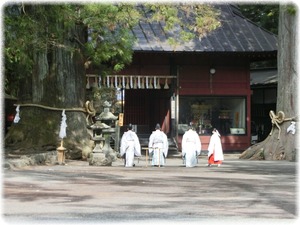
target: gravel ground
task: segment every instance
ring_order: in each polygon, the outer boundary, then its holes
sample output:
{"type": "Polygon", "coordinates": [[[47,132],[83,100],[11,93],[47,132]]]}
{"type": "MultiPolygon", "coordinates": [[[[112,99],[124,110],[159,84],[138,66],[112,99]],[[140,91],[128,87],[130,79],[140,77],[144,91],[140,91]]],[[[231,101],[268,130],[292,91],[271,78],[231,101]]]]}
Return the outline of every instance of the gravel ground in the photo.
{"type": "Polygon", "coordinates": [[[150,224],[156,223],[161,224],[244,224],[292,224],[298,221],[298,209],[297,202],[298,196],[297,169],[298,163],[283,161],[259,161],[239,160],[237,155],[225,155],[225,160],[221,167],[206,167],[206,157],[201,155],[197,166],[193,168],[184,168],[181,158],[177,157],[167,159],[165,167],[151,167],[143,157],[136,161],[136,166],[132,168],[123,168],[123,162],[120,158],[110,167],[103,167],[89,166],[87,161],[67,161],[65,165],[53,165],[25,166],[21,168],[11,168],[3,170],[3,182],[2,217],[3,223],[32,224],[69,224],[131,224],[135,223],[150,224]]]}

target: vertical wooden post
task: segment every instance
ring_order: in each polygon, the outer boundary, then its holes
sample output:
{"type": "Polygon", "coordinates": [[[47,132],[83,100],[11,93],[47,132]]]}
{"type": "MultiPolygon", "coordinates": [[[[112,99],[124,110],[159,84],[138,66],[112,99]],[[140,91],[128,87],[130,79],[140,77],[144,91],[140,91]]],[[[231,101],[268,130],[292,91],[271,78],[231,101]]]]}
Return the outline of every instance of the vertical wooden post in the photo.
{"type": "Polygon", "coordinates": [[[63,138],[61,141],[61,146],[57,148],[57,156],[58,162],[60,165],[64,165],[65,163],[65,152],[66,148],[63,147],[63,138]]]}

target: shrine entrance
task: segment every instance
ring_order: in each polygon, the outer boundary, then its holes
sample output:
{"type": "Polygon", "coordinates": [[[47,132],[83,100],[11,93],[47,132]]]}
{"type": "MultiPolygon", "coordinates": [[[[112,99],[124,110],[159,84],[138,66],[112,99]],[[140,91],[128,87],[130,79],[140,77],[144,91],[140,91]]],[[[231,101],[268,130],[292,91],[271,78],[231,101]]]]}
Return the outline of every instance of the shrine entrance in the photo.
{"type": "Polygon", "coordinates": [[[128,124],[130,123],[136,125],[136,132],[141,135],[150,135],[154,129],[156,124],[159,123],[161,126],[163,131],[169,136],[170,132],[170,107],[171,103],[170,102],[171,94],[169,89],[165,90],[165,89],[156,90],[158,89],[129,89],[125,90],[124,113],[124,124],[128,124]]]}
{"type": "Polygon", "coordinates": [[[142,146],[146,147],[150,135],[158,122],[160,124],[162,131],[164,131],[168,137],[170,146],[177,150],[177,145],[175,142],[177,132],[176,123],[176,108],[175,104],[176,96],[176,76],[159,76],[151,75],[153,76],[131,75],[112,75],[106,76],[102,81],[98,76],[89,74],[87,76],[88,80],[88,84],[101,88],[103,87],[108,88],[116,88],[120,94],[117,97],[122,106],[121,113],[123,113],[123,126],[120,127],[120,133],[123,133],[129,123],[133,125],[134,130],[140,139],[142,146]]]}

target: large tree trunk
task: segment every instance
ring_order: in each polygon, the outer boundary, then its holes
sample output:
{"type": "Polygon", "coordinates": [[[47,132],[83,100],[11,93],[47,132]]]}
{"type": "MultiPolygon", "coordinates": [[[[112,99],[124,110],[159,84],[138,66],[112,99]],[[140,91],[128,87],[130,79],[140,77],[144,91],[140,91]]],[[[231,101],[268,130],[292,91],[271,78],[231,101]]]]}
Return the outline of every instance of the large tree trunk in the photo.
{"type": "MultiPolygon", "coordinates": [[[[287,9],[293,9],[292,5],[280,5],[279,24],[278,49],[278,79],[277,102],[277,110],[284,112],[286,118],[295,118],[292,120],[296,121],[298,116],[298,107],[297,103],[298,99],[297,93],[298,80],[296,55],[297,45],[296,41],[297,39],[297,26],[296,15],[292,13],[292,11],[287,9]]],[[[281,131],[278,139],[279,129],[274,125],[272,135],[270,135],[262,142],[248,148],[240,157],[241,158],[276,160],[282,159],[287,160],[296,160],[297,145],[296,141],[297,139],[298,131],[294,134],[287,132],[287,128],[291,125],[291,121],[287,121],[279,124],[281,131]]],[[[296,10],[295,6],[293,10],[296,10]]],[[[271,117],[270,122],[271,124],[271,117]]]]}
{"type": "MultiPolygon", "coordinates": [[[[83,109],[85,100],[85,80],[84,61],[80,47],[77,42],[70,38],[75,36],[84,43],[84,36],[85,32],[83,26],[77,25],[65,33],[65,40],[63,44],[59,46],[52,46],[47,49],[42,49],[34,50],[34,66],[31,81],[23,84],[32,84],[22,87],[23,93],[20,93],[20,121],[12,126],[5,139],[6,145],[13,144],[14,148],[19,148],[20,153],[32,152],[33,149],[36,153],[46,149],[58,147],[60,142],[59,133],[62,115],[62,109],[79,108],[83,109]],[[33,106],[21,106],[25,103],[30,103],[61,109],[57,110],[46,109],[33,106]],[[72,46],[74,51],[66,48],[72,46]]],[[[64,145],[67,149],[66,156],[73,159],[85,158],[91,150],[90,138],[86,126],[86,116],[84,112],[80,111],[66,111],[67,121],[67,135],[63,140],[64,145]]]]}

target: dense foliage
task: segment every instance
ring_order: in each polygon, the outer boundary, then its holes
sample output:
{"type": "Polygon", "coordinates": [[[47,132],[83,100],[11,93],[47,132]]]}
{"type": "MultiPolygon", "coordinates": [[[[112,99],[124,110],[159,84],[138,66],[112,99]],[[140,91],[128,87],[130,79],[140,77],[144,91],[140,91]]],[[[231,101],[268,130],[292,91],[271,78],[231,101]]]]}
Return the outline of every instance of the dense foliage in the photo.
{"type": "Polygon", "coordinates": [[[108,64],[107,67],[118,70],[131,60],[132,48],[132,38],[128,29],[137,23],[140,14],[130,5],[111,5],[101,4],[77,5],[71,4],[47,5],[35,4],[37,5],[23,4],[7,5],[5,8],[5,18],[4,22],[5,28],[5,71],[6,79],[10,82],[6,85],[6,89],[15,94],[19,85],[18,84],[24,76],[30,76],[34,59],[33,56],[33,51],[39,51],[42,49],[50,51],[52,47],[59,47],[71,52],[79,50],[70,46],[66,40],[78,42],[80,47],[85,54],[87,64],[92,62],[97,65],[104,64],[108,64]],[[82,43],[78,37],[70,35],[69,29],[75,24],[79,24],[85,27],[86,31],[86,41],[82,43]]]}
{"type": "Polygon", "coordinates": [[[271,32],[275,34],[278,34],[278,30],[279,10],[279,4],[268,4],[262,3],[264,4],[243,4],[239,5],[239,7],[243,15],[247,18],[256,23],[260,26],[271,32]]]}
{"type": "MultiPolygon", "coordinates": [[[[241,11],[241,12],[244,16],[258,25],[271,32],[277,35],[278,35],[279,10],[279,4],[267,4],[263,3],[261,4],[240,4],[239,7],[241,11]]],[[[266,68],[270,67],[271,68],[276,68],[277,66],[277,60],[270,60],[272,61],[267,61],[255,62],[251,64],[251,69],[266,68]]]]}
{"type": "Polygon", "coordinates": [[[103,74],[109,73],[123,69],[125,65],[131,62],[132,52],[132,47],[134,43],[134,38],[130,29],[140,21],[145,20],[145,13],[152,15],[149,20],[165,22],[165,32],[171,32],[175,26],[179,26],[183,28],[179,35],[178,40],[170,39],[169,43],[175,46],[179,40],[186,41],[194,37],[195,33],[201,37],[205,35],[209,31],[217,28],[220,24],[217,18],[218,14],[210,5],[194,5],[182,4],[178,5],[168,4],[148,4],[140,5],[120,3],[116,4],[43,4],[18,3],[5,5],[4,10],[5,63],[5,86],[6,92],[17,96],[19,87],[24,77],[31,75],[34,60],[33,55],[33,51],[45,50],[50,51],[52,47],[59,47],[71,52],[78,51],[74,47],[68,44],[65,39],[78,42],[81,49],[85,56],[85,66],[96,65],[103,74]],[[86,39],[83,43],[79,37],[71,35],[69,31],[75,24],[84,25],[86,32],[86,39]],[[194,18],[194,22],[188,27],[181,21],[182,15],[190,15],[194,18]]]}

